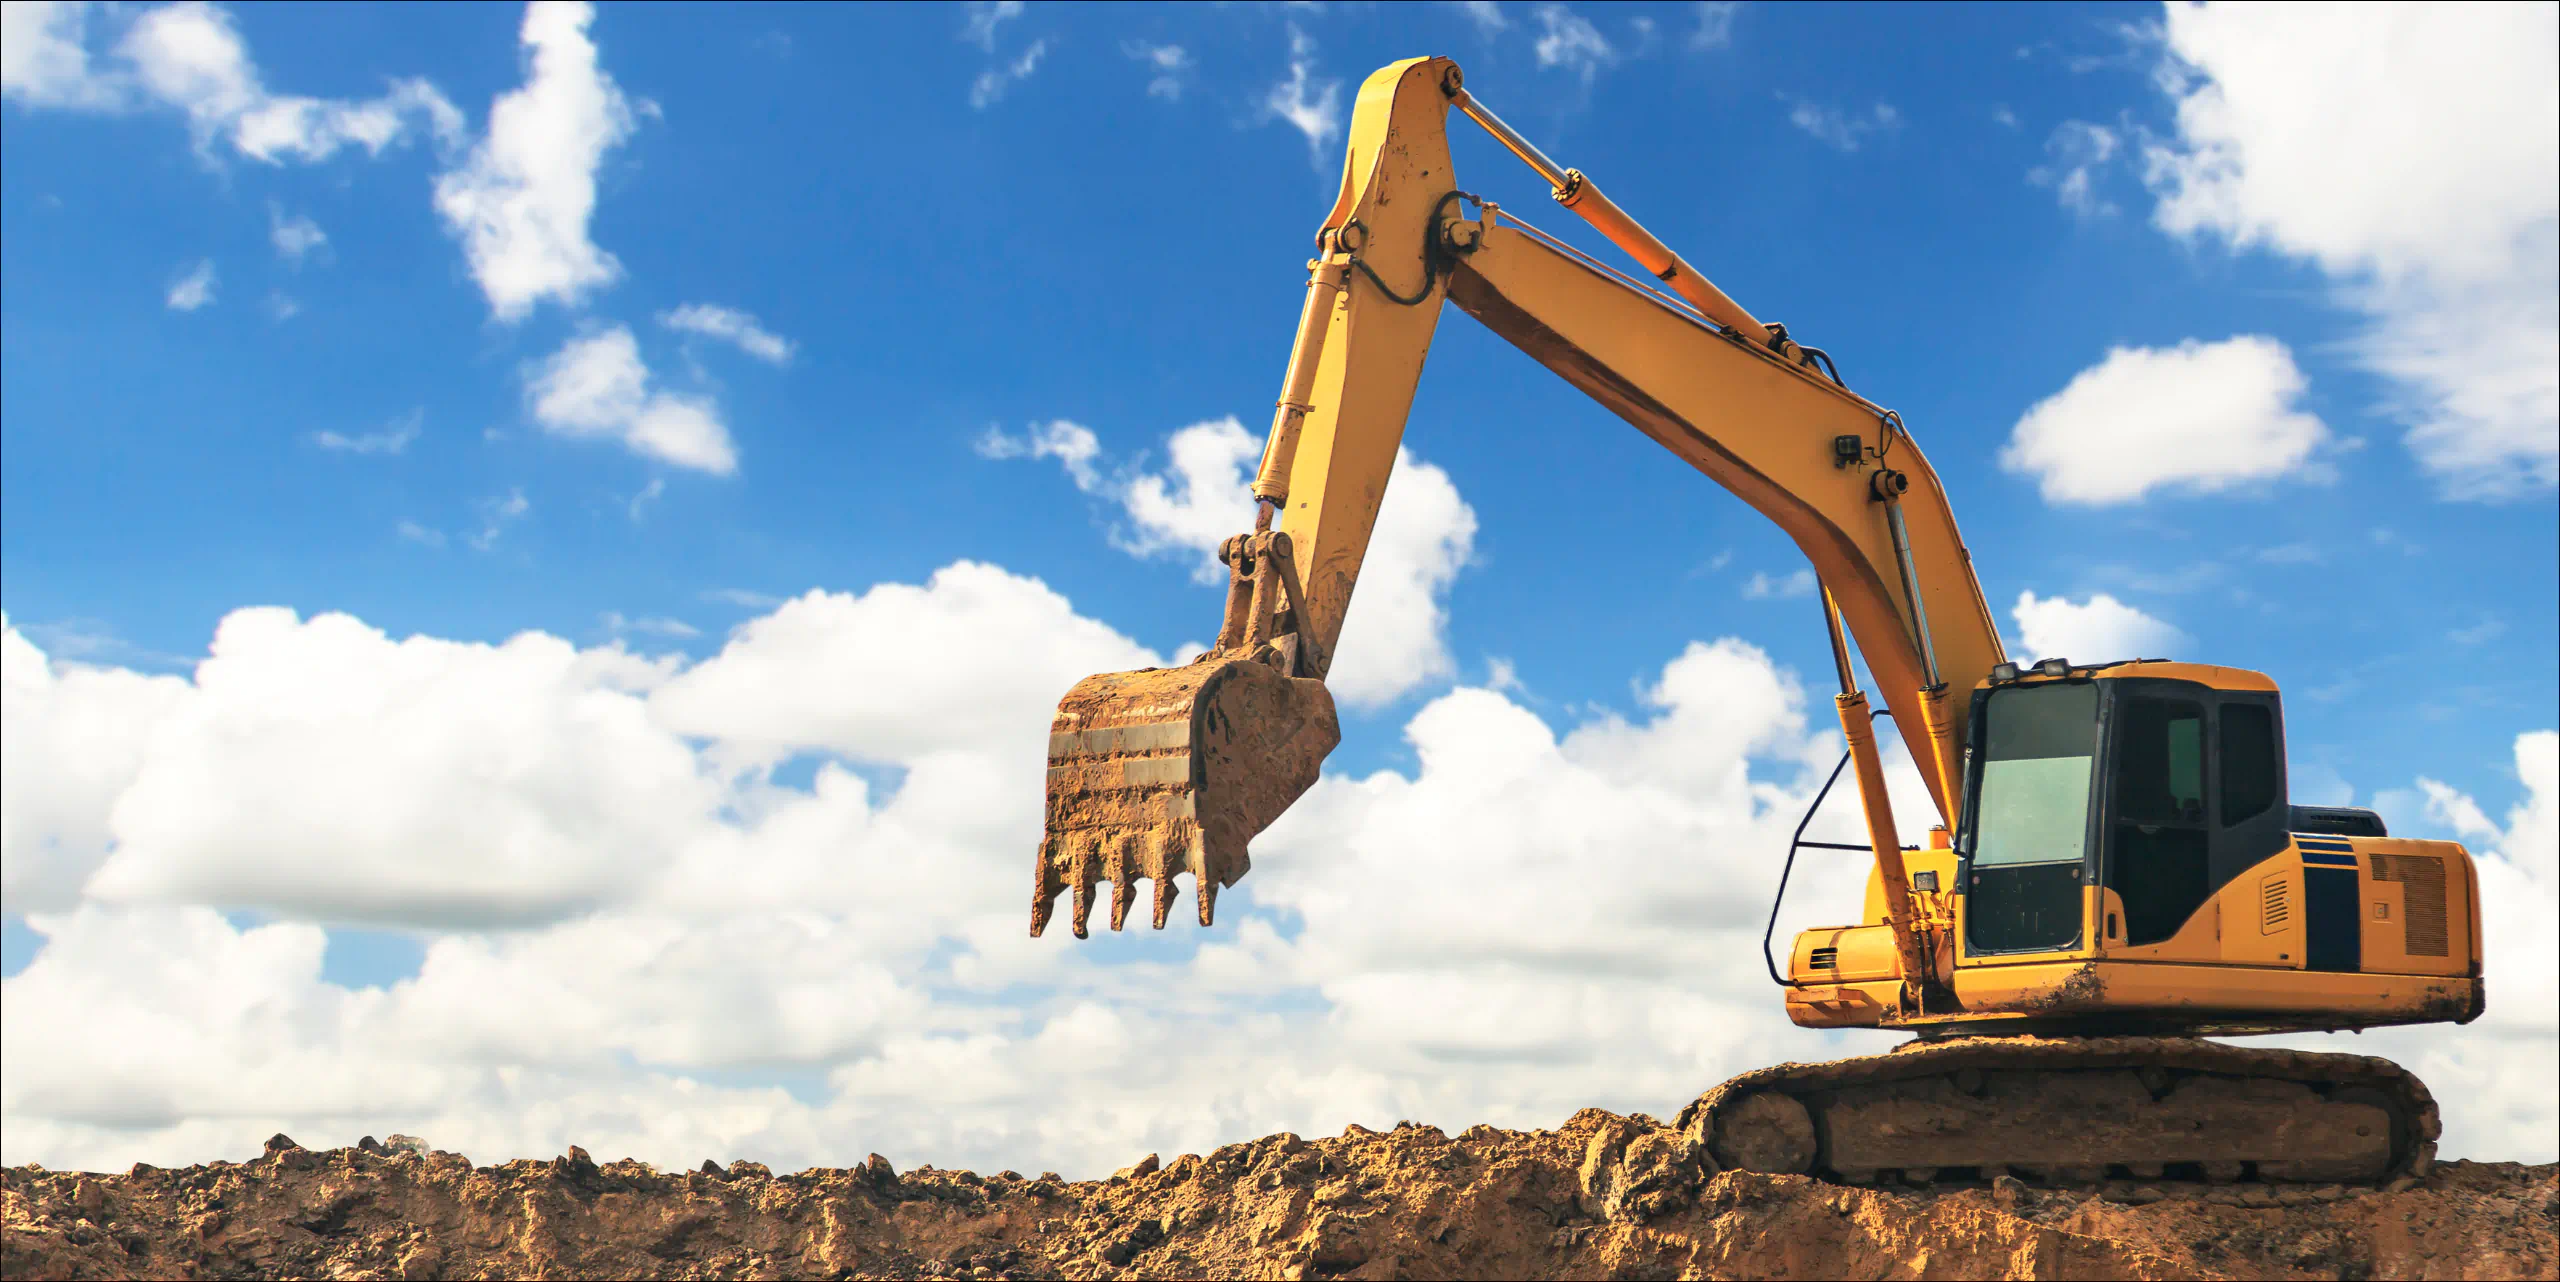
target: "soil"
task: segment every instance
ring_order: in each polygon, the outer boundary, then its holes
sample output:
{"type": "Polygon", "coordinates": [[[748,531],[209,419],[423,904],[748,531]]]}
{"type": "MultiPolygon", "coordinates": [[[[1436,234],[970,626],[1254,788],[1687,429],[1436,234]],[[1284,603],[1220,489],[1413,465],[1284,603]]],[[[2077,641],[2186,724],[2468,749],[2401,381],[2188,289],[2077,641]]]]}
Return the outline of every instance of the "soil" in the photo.
{"type": "Polygon", "coordinates": [[[2006,1176],[1987,1185],[1853,1188],[1807,1178],[1707,1170],[1680,1132],[1650,1118],[1586,1110],[1556,1130],[1520,1132],[1477,1126],[1453,1138],[1424,1125],[1310,1141],[1285,1133],[1158,1165],[1151,1157],[1101,1182],[867,1165],[776,1176],[753,1162],[667,1173],[630,1159],[597,1165],[579,1148],[558,1159],[485,1166],[417,1144],[310,1152],[279,1136],[253,1161],[103,1175],[23,1167],[0,1171],[0,1275],[9,1278],[976,1278],[1335,1277],[1794,1278],[2551,1278],[2560,1267],[2560,1166],[2452,1161],[2384,1188],[2304,1185],[2033,1187],[2006,1176]]]}

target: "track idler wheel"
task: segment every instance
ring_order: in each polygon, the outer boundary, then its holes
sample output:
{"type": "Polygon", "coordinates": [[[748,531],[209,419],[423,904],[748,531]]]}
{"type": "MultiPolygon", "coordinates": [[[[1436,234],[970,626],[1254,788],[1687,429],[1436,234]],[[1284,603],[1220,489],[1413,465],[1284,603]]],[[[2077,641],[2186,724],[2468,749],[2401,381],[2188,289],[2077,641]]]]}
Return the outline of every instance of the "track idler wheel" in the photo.
{"type": "Polygon", "coordinates": [[[1802,1103],[1786,1095],[1766,1090],[1754,1092],[1718,1113],[1710,1149],[1721,1167],[1770,1174],[1804,1174],[1814,1169],[1820,1146],[1811,1116],[1802,1103]]]}

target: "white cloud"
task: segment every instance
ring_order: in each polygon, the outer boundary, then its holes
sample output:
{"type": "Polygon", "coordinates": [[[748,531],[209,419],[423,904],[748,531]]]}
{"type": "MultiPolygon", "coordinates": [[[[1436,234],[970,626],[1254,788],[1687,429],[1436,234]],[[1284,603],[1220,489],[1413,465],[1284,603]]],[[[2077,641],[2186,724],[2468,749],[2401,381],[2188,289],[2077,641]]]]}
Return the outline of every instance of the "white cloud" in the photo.
{"type": "Polygon", "coordinates": [[[269,202],[271,240],[279,256],[297,267],[311,254],[327,245],[327,236],[315,221],[305,215],[286,216],[279,204],[269,202]]]}
{"type": "Polygon", "coordinates": [[[204,259],[174,282],[167,292],[164,303],[171,310],[190,312],[206,306],[214,300],[217,281],[215,265],[211,259],[204,259]]]}
{"type": "Polygon", "coordinates": [[[996,460],[1049,457],[1058,459],[1078,488],[1089,493],[1099,493],[1104,485],[1095,464],[1101,453],[1098,438],[1088,429],[1065,419],[1033,426],[1020,436],[1011,436],[991,427],[972,447],[980,457],[996,460]]]}
{"type": "Polygon", "coordinates": [[[187,697],[189,683],[181,677],[149,676],[121,668],[58,663],[49,659],[15,627],[0,618],[0,756],[12,763],[0,777],[0,900],[10,914],[62,911],[76,903],[81,886],[111,840],[110,810],[147,755],[151,728],[187,697]]]}
{"type": "MultiPolygon", "coordinates": [[[[266,164],[324,161],[350,145],[375,155],[424,129],[447,146],[460,135],[462,117],[432,84],[418,79],[394,80],[382,96],[364,101],[319,99],[268,92],[227,11],[213,4],[187,2],[140,11],[106,58],[92,61],[86,46],[89,5],[10,3],[5,34],[5,92],[25,105],[114,112],[153,105],[177,109],[187,115],[198,150],[209,155],[215,141],[226,142],[239,154],[266,164]]],[[[110,19],[123,16],[109,6],[110,19]]]]}
{"type": "Polygon", "coordinates": [[[700,596],[705,601],[758,610],[769,610],[783,603],[784,598],[744,589],[724,588],[705,590],[700,596]]]}
{"type": "Polygon", "coordinates": [[[1587,88],[1601,68],[1617,61],[1618,53],[1592,24],[1563,4],[1543,4],[1535,11],[1542,30],[1533,47],[1541,68],[1562,68],[1576,75],[1587,88]]]}
{"type": "Polygon", "coordinates": [[[2021,128],[2021,122],[2012,109],[2005,104],[1995,104],[1990,117],[1994,123],[2010,129],[2021,128]]]}
{"type": "Polygon", "coordinates": [[[281,323],[290,319],[302,310],[301,304],[295,299],[279,290],[271,290],[265,301],[265,306],[272,322],[281,323]]]}
{"type": "Polygon", "coordinates": [[[1094,672],[1162,665],[1163,659],[1101,624],[1076,615],[1066,600],[1041,584],[981,563],[961,562],[942,568],[924,585],[882,584],[863,594],[811,591],[735,628],[721,653],[672,679],[651,697],[655,720],[675,733],[715,741],[719,758],[733,768],[774,763],[798,751],[826,751],[861,761],[916,766],[938,757],[991,755],[1006,762],[1005,777],[1025,790],[997,805],[996,815],[1037,816],[1046,726],[1060,696],[1077,680],[1094,672]]]}
{"type": "Polygon", "coordinates": [[[997,30],[1003,23],[1020,16],[1025,10],[1024,0],[972,0],[964,9],[967,15],[961,38],[976,44],[986,52],[993,53],[997,30]]]}
{"type": "Polygon", "coordinates": [[[2148,658],[2183,658],[2194,641],[2175,627],[2103,592],[2077,603],[2059,596],[2039,599],[2032,591],[2022,591],[2011,612],[2019,628],[2020,650],[2012,657],[2023,663],[2058,657],[2084,664],[2148,658]]]}
{"type": "MultiPolygon", "coordinates": [[[[84,1170],[238,1157],[271,1130],[323,1145],[397,1128],[488,1162],[584,1147],[673,1166],[740,1157],[789,1169],[872,1148],[909,1163],[1098,1174],[1149,1150],[1178,1154],[1282,1129],[1327,1133],[1349,1121],[1552,1126],[1583,1105],[1666,1114],[1733,1071],[1875,1049],[1872,1043],[1792,1029],[1751,957],[1786,834],[1840,745],[1808,724],[1804,690],[1757,649],[1731,640],[1687,646],[1638,691],[1643,714],[1553,727],[1492,689],[1451,690],[1406,722],[1413,768],[1328,777],[1256,845],[1256,868],[1194,951],[1125,937],[1025,939],[1022,889],[1039,820],[1043,730],[1058,693],[1081,674],[1161,660],[1030,580],[961,562],[923,584],[807,594],[740,628],[713,659],[648,661],[529,632],[498,647],[383,635],[345,617],[238,611],[192,680],[53,665],[13,630],[0,639],[1,835],[9,902],[45,942],[0,1001],[0,1039],[49,1053],[0,1059],[0,1161],[84,1170]],[[367,989],[322,980],[326,920],[369,920],[427,943],[418,973],[367,989]],[[892,783],[825,762],[807,787],[778,787],[761,766],[816,751],[892,768],[892,783]],[[207,905],[218,896],[282,918],[238,927],[207,905]],[[720,1084],[779,1065],[802,1087],[720,1084]]],[[[2494,1002],[2471,1029],[2378,1032],[2350,1044],[2410,1062],[2447,1105],[2447,1156],[2549,1159],[2554,1006],[2554,735],[2518,744],[2528,799],[2497,829],[2460,793],[2430,795],[2436,814],[2481,846],[2494,1002]]],[[[1852,917],[1867,870],[1862,860],[1814,854],[1799,864],[1780,932],[1852,917]]],[[[1891,779],[1907,828],[1925,823],[1916,777],[1896,752],[1891,779]]],[[[1855,806],[1833,804],[1809,836],[1852,839],[1855,806]]]]}
{"type": "Polygon", "coordinates": [[[1689,40],[1690,50],[1702,51],[1725,47],[1731,44],[1733,24],[1741,7],[1739,0],[1699,0],[1696,6],[1698,23],[1689,40]]]}
{"type": "Polygon", "coordinates": [[[2405,443],[2448,498],[2507,500],[2560,484],[2560,361],[2560,169],[2560,11],[2546,5],[2440,7],[2397,3],[2334,11],[2174,6],[2167,11],[2164,85],[2176,102],[2177,135],[2145,147],[2146,178],[2159,197],[2153,220],[2172,235],[2215,237],[2235,249],[2262,248],[2314,264],[2333,280],[2339,302],[2373,319],[2357,350],[2364,363],[2397,385],[2385,407],[2409,425],[2405,443]],[[2495,121],[2464,147],[2443,146],[2438,121],[2495,121]]]}
{"type": "Polygon", "coordinates": [[[397,81],[384,97],[358,103],[268,94],[227,12],[211,4],[181,3],[150,10],[137,19],[118,47],[147,95],[186,111],[200,147],[221,136],[243,155],[273,164],[288,156],[308,161],[324,160],[351,143],[375,154],[407,137],[420,120],[444,143],[454,141],[461,127],[460,115],[437,89],[423,80],[397,81]]]}
{"type": "MultiPolygon", "coordinates": [[[[2097,175],[2106,168],[2122,147],[2122,138],[2116,130],[2073,119],[2056,127],[2044,146],[2051,163],[2029,171],[2028,180],[2035,185],[2052,187],[2061,206],[2083,216],[2102,216],[2116,213],[2116,207],[2096,192],[2097,175]]],[[[2015,128],[2014,115],[2004,122],[2015,128]]]]}
{"type": "Polygon", "coordinates": [[[1496,0],[1448,0],[1452,5],[1461,11],[1476,28],[1482,38],[1491,40],[1510,28],[1511,23],[1496,0]]]}
{"type": "Polygon", "coordinates": [[[973,82],[970,94],[970,105],[975,109],[983,110],[1000,101],[1012,85],[1027,79],[1034,73],[1046,54],[1048,39],[1042,38],[1033,43],[1009,63],[986,70],[973,82]]]}
{"type": "Polygon", "coordinates": [[[2247,335],[2209,344],[2190,339],[2173,348],[2111,348],[2103,362],[2078,374],[2064,389],[2031,408],[2019,421],[2000,457],[2004,470],[2036,477],[2047,502],[2095,505],[2136,501],[2154,490],[2213,492],[2290,475],[2322,479],[2313,452],[2331,437],[2319,419],[2297,406],[2306,382],[2285,345],[2269,336],[2247,335]]]}
{"type": "Polygon", "coordinates": [[[377,454],[401,454],[423,431],[424,409],[420,408],[403,415],[387,424],[380,430],[351,436],[332,431],[323,430],[314,434],[313,442],[325,449],[366,455],[377,454]]]}
{"type": "MultiPolygon", "coordinates": [[[[1456,672],[1446,639],[1445,590],[1471,555],[1477,518],[1443,470],[1400,450],[1327,682],[1338,698],[1355,707],[1379,706],[1456,672]]],[[[1015,438],[991,431],[977,447],[988,458],[1056,457],[1082,490],[1115,501],[1127,521],[1110,535],[1115,545],[1135,556],[1190,559],[1196,583],[1223,583],[1226,571],[1214,554],[1221,540],[1251,528],[1255,507],[1248,486],[1261,449],[1261,441],[1231,417],[1187,426],[1168,438],[1166,469],[1123,468],[1106,475],[1100,465],[1100,445],[1088,428],[1057,421],[1015,438]]]]}
{"type": "Polygon", "coordinates": [[[442,548],[446,542],[445,533],[405,518],[396,525],[396,533],[402,540],[433,548],[442,548]]]}
{"type": "Polygon", "coordinates": [[[59,0],[11,0],[0,8],[0,96],[26,105],[104,109],[116,105],[119,96],[113,83],[93,74],[85,46],[89,4],[59,0]]]}
{"type": "Polygon", "coordinates": [[[666,488],[664,477],[655,477],[626,503],[628,517],[635,522],[642,520],[648,508],[664,496],[666,488]]]}
{"type": "Polygon", "coordinates": [[[611,437],[639,454],[679,466],[720,475],[734,474],[738,464],[735,446],[711,399],[651,389],[650,372],[639,356],[636,340],[628,328],[617,328],[572,339],[528,376],[527,397],[531,414],[549,432],[573,438],[611,437]]]}
{"type": "Polygon", "coordinates": [[[606,631],[615,635],[637,634],[678,639],[690,639],[701,636],[700,630],[679,619],[662,616],[627,617],[618,612],[608,611],[601,615],[599,621],[606,631]]]}
{"type": "Polygon", "coordinates": [[[1169,102],[1179,101],[1183,87],[1183,73],[1193,65],[1190,56],[1182,46],[1171,44],[1157,45],[1140,41],[1124,44],[1124,51],[1132,58],[1144,64],[1150,76],[1146,90],[1149,96],[1162,98],[1169,102]]]}
{"type": "MultiPolygon", "coordinates": [[[[410,138],[422,127],[444,145],[451,145],[461,133],[462,117],[432,84],[420,79],[394,80],[383,95],[366,101],[328,100],[268,92],[226,9],[193,0],[146,9],[133,17],[107,57],[93,61],[86,46],[90,6],[83,4],[13,3],[0,30],[0,93],[27,106],[115,112],[153,105],[177,109],[187,115],[197,148],[209,156],[214,142],[225,141],[239,154],[270,165],[289,159],[320,162],[353,145],[375,155],[410,138]]],[[[104,11],[113,22],[130,11],[109,5],[104,11]]]]}
{"type": "Polygon", "coordinates": [[[530,502],[518,487],[501,496],[494,496],[479,501],[475,507],[481,519],[479,529],[465,538],[476,551],[490,551],[508,527],[529,513],[530,502]]]}
{"type": "Polygon", "coordinates": [[[662,326],[682,332],[696,334],[729,342],[748,354],[773,365],[789,364],[796,350],[796,344],[764,329],[756,317],[743,311],[710,304],[689,304],[660,314],[657,319],[662,326]]]}
{"type": "Polygon", "coordinates": [[[1791,124],[1827,145],[1843,152],[1855,152],[1870,137],[1899,131],[1901,120],[1898,110],[1889,104],[1877,102],[1864,114],[1779,94],[1780,100],[1790,103],[1788,119],[1791,124]]]}
{"type": "MultiPolygon", "coordinates": [[[[897,1160],[1091,1172],[1127,1162],[1129,1145],[1177,1153],[1276,1129],[1329,1130],[1352,1118],[1552,1124],[1586,1102],[1667,1112],[1707,1080],[1801,1043],[1753,972],[1724,963],[1757,936],[1759,907],[1722,895],[1716,860],[1757,877],[1804,795],[1802,697],[1756,650],[1694,646],[1645,691],[1649,719],[1588,722],[1562,739],[1492,691],[1456,691],[1413,718],[1418,772],[1328,780],[1264,846],[1264,867],[1191,961],[1113,964],[1108,939],[1077,951],[1023,937],[1020,887],[1039,813],[1042,731],[1059,691],[1083,673],[1160,661],[1030,581],[964,562],[923,585],[807,595],[738,630],[720,655],[686,669],[527,633],[498,648],[380,636],[341,616],[235,613],[195,682],[163,681],[169,710],[55,707],[58,723],[135,732],[149,747],[76,810],[111,816],[117,844],[84,900],[29,918],[46,943],[0,1004],[8,1038],[57,1048],[0,1064],[5,1160],[63,1166],[208,1158],[269,1129],[326,1144],[390,1126],[490,1160],[579,1143],[675,1165],[713,1153],[799,1166],[856,1136],[897,1160]],[[419,931],[430,943],[416,976],[357,991],[320,980],[324,919],[419,931]],[[817,748],[903,768],[894,791],[830,764],[804,789],[778,787],[746,763],[817,748]],[[697,1074],[781,1063],[825,1077],[816,1099],[699,1082],[697,1074]],[[1419,888],[1411,921],[1382,936],[1346,900],[1358,884],[1419,888]],[[254,903],[285,920],[243,929],[198,904],[254,903]],[[1571,897],[1553,891],[1578,865],[1612,870],[1571,897]],[[1274,1040],[1296,1047],[1288,1074],[1254,1067],[1274,1040]],[[1450,1055],[1504,1063],[1503,1074],[1448,1074],[1450,1055]],[[1072,1116],[1025,1106],[1060,1089],[1084,1103],[1072,1116]],[[1429,1019],[1387,1018],[1414,996],[1440,998],[1429,1019]],[[1304,936],[1281,940],[1272,910],[1306,913],[1304,936]],[[1774,762],[1789,788],[1752,780],[1750,756],[1774,762]],[[397,735],[391,749],[346,747],[356,733],[397,735]],[[139,1038],[173,1053],[136,1059],[117,1050],[139,1038]]],[[[1801,873],[1788,923],[1852,914],[1861,870],[1842,863],[1801,873]]],[[[33,651],[12,635],[10,734],[26,729],[16,678],[33,651]]],[[[7,795],[68,799],[11,771],[7,795]]]]}
{"type": "Polygon", "coordinates": [[[1311,159],[1320,173],[1325,171],[1326,149],[1340,138],[1344,123],[1340,103],[1342,82],[1337,79],[1319,82],[1314,79],[1316,43],[1292,22],[1289,27],[1291,52],[1289,78],[1270,87],[1260,103],[1263,121],[1283,120],[1302,134],[1309,144],[1311,159]]]}
{"type": "Polygon", "coordinates": [[[596,202],[596,173],[605,153],[628,137],[634,126],[633,107],[599,63],[596,46],[586,33],[594,14],[588,4],[540,0],[528,7],[519,36],[530,61],[527,82],[493,101],[487,135],[474,145],[466,161],[435,179],[435,205],[449,232],[461,240],[472,273],[498,320],[514,323],[545,298],[569,306],[620,278],[620,263],[590,240],[589,224],[596,202]]]}
{"type": "Polygon", "coordinates": [[[1763,572],[1754,572],[1741,591],[1747,599],[1793,599],[1809,597],[1817,586],[1817,579],[1810,567],[1798,569],[1776,580],[1763,572]]]}

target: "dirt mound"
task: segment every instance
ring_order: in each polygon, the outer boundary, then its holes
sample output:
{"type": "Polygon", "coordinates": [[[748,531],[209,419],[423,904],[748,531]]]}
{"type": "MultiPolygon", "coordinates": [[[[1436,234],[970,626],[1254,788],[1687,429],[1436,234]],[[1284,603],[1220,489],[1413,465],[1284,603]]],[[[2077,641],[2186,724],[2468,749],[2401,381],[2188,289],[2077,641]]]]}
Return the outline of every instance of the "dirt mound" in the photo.
{"type": "Polygon", "coordinates": [[[2535,1278],[2560,1271],[2560,1167],[2454,1162],[2388,1190],[2305,1187],[2035,1189],[2005,1177],[1987,1188],[1846,1188],[1804,1177],[1702,1172],[1677,1130],[1589,1109],[1555,1131],[1514,1132],[1479,1126],[1453,1138],[1424,1125],[1310,1141],[1286,1133],[1089,1182],[868,1165],[776,1176],[753,1162],[668,1174],[627,1159],[598,1166],[584,1153],[477,1168],[459,1154],[378,1147],[309,1152],[279,1135],[255,1161],[107,1176],[18,1168],[0,1172],[0,1274],[10,1278],[353,1277],[568,1278],[980,1277],[1530,1277],[2535,1278]]]}

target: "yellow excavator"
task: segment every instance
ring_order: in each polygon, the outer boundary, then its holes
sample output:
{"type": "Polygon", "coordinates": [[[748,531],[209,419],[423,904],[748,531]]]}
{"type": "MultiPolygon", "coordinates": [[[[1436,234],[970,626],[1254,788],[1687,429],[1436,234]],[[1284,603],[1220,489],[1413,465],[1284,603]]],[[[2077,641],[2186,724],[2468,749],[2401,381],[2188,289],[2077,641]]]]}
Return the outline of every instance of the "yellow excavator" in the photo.
{"type": "Polygon", "coordinates": [[[1696,1150],[1727,1168],[1925,1183],[1943,1179],[2367,1181],[2426,1171],[2440,1127],[2434,1100],[2416,1077],[2380,1058],[2223,1045],[2200,1037],[2473,1020],[2484,1008],[2477,879],[2461,845],[2391,837],[2372,812],[2289,805],[2278,687],[2257,671],[2159,659],[2010,661],[1939,480],[1898,415],[1848,389],[1827,354],[1745,311],[1574,170],[1561,168],[1467,92],[1454,62],[1428,57],[1381,68],[1359,90],[1340,195],[1322,223],[1282,394],[1254,483],[1257,520],[1220,548],[1230,576],[1217,646],[1186,666],[1090,676],[1067,692],[1054,721],[1031,931],[1040,935],[1064,891],[1082,938],[1098,883],[1110,882],[1115,931],[1145,878],[1159,929],[1188,874],[1202,925],[1249,865],[1247,844],[1313,784],[1341,734],[1325,681],[1445,299],[1783,527],[1818,571],[1844,730],[1874,864],[1861,923],[1801,932],[1781,971],[1763,954],[1798,1026],[1908,1030],[1917,1036],[1889,1054],[1748,1072],[1707,1092],[1681,1118],[1696,1150]],[[1653,279],[1614,270],[1456,185],[1445,128],[1453,108],[1481,126],[1653,279]],[[1887,714],[1901,727],[1939,821],[1926,847],[1901,846],[1872,721],[1887,714]],[[1886,709],[1872,710],[1856,679],[1851,642],[1886,709]]]}

